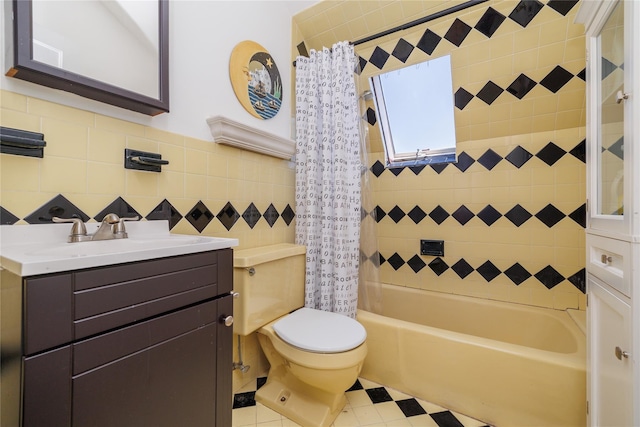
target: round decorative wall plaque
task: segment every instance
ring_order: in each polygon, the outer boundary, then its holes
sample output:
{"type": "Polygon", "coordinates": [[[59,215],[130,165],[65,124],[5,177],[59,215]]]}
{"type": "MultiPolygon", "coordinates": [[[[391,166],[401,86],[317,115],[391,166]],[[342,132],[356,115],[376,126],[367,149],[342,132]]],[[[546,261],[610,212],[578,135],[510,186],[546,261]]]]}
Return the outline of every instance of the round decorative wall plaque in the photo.
{"type": "Polygon", "coordinates": [[[264,47],[253,41],[243,41],[234,47],[231,55],[229,69],[232,86],[236,96],[241,104],[249,113],[258,118],[269,119],[275,116],[281,107],[282,99],[282,81],[277,67],[272,57],[264,47]]]}

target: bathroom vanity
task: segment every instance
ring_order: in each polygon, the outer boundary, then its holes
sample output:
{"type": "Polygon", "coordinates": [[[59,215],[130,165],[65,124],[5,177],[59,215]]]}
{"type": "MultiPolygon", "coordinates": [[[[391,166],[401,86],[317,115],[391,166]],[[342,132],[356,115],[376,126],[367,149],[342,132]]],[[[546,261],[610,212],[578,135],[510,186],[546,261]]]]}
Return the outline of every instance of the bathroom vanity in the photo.
{"type": "Polygon", "coordinates": [[[12,226],[12,230],[3,227],[1,286],[2,294],[2,426],[37,426],[231,426],[232,307],[232,248],[238,240],[169,235],[168,230],[160,237],[153,233],[127,242],[90,242],[59,245],[49,252],[47,242],[36,249],[27,245],[7,246],[5,239],[16,229],[35,226],[12,226]],[[75,257],[77,269],[69,269],[75,257]]]}

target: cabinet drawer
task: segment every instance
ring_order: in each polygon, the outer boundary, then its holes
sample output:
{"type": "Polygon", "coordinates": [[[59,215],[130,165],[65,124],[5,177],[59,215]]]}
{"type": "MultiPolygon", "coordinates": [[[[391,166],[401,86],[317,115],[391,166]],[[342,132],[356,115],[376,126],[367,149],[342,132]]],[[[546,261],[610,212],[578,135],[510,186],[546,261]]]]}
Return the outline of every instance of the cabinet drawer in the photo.
{"type": "Polygon", "coordinates": [[[631,270],[631,244],[627,242],[595,235],[587,234],[586,238],[587,256],[586,265],[589,272],[626,296],[630,296],[631,270]]]}

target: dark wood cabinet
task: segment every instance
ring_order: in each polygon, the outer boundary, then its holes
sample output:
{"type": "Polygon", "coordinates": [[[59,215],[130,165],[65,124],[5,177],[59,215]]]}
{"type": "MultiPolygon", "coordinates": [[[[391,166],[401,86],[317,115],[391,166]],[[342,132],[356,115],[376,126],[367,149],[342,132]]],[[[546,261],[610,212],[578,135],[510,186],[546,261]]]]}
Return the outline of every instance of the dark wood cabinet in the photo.
{"type": "Polygon", "coordinates": [[[222,250],[23,279],[23,334],[21,427],[150,426],[231,426],[231,408],[232,327],[225,326],[223,319],[232,314],[232,250],[222,250]]]}

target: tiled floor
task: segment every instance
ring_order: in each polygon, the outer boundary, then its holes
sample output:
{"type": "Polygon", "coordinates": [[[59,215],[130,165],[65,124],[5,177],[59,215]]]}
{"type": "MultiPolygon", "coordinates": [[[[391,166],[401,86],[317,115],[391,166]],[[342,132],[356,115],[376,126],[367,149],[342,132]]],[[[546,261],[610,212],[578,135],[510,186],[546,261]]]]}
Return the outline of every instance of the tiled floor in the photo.
{"type": "MultiPolygon", "coordinates": [[[[333,427],[358,427],[362,426],[379,427],[398,427],[402,426],[427,427],[475,427],[486,426],[486,424],[463,415],[458,414],[438,406],[412,397],[397,391],[361,378],[354,385],[346,394],[348,401],[346,407],[333,423],[333,427]]],[[[266,407],[255,402],[254,398],[256,390],[264,384],[266,378],[262,377],[257,379],[257,384],[250,384],[234,395],[233,427],[255,426],[266,427],[290,427],[299,425],[266,407]]]]}

